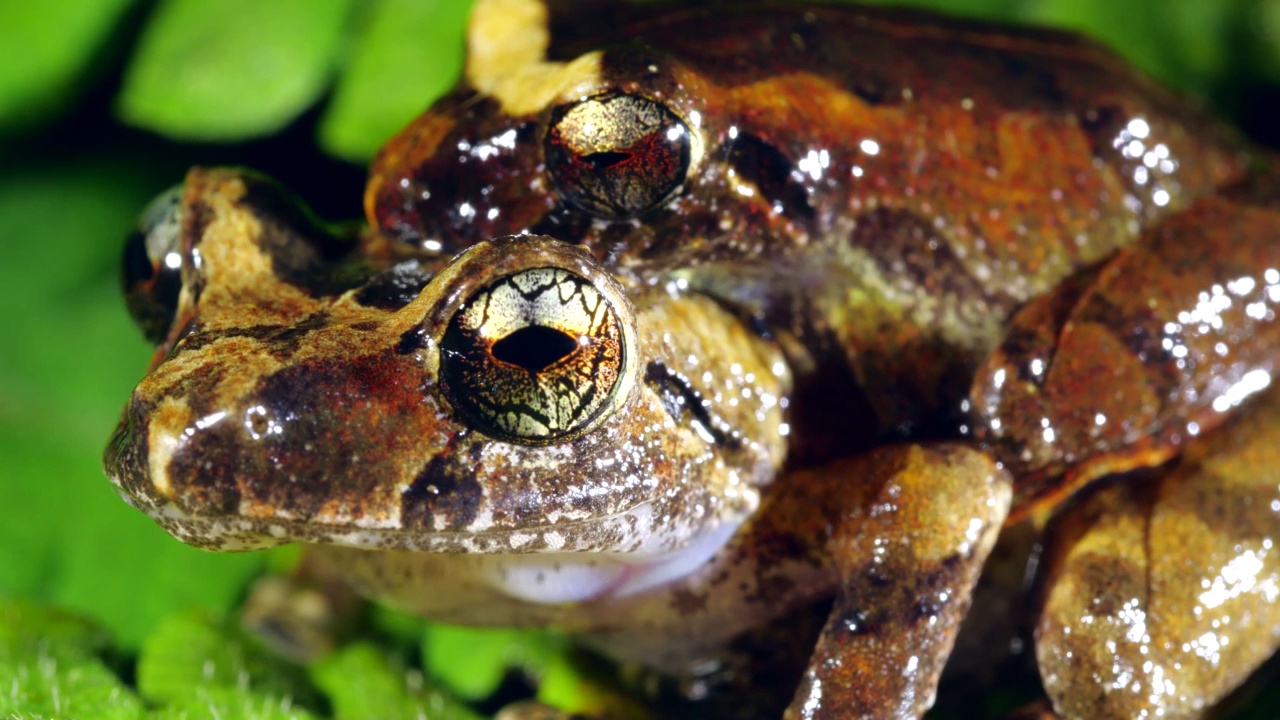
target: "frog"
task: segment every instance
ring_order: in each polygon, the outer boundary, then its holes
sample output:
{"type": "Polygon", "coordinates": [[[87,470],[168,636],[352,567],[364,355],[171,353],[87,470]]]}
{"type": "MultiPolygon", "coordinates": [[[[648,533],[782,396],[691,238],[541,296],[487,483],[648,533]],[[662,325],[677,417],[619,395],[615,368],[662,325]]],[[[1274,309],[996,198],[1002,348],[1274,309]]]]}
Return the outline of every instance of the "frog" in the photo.
{"type": "Polygon", "coordinates": [[[1251,146],[1208,110],[1142,74],[1104,46],[1066,31],[1003,27],[933,13],[842,4],[600,4],[577,9],[538,0],[479,0],[470,21],[463,80],[385,145],[371,164],[363,226],[329,226],[272,180],[240,168],[197,168],[149,208],[125,251],[126,302],[156,350],[106,449],[105,472],[124,498],[180,541],[215,551],[247,551],[300,542],[313,562],[363,595],[442,623],[557,628],[611,659],[690,679],[734,668],[737,649],[763,627],[801,646],[801,660],[764,716],[914,718],[928,710],[997,540],[1028,528],[1038,544],[1016,603],[1027,606],[1046,717],[1197,717],[1237,686],[1280,645],[1276,513],[1280,505],[1280,396],[1267,389],[1280,353],[1280,190],[1274,157],[1251,146]],[[821,613],[811,635],[795,620],[809,607],[821,613]]]}

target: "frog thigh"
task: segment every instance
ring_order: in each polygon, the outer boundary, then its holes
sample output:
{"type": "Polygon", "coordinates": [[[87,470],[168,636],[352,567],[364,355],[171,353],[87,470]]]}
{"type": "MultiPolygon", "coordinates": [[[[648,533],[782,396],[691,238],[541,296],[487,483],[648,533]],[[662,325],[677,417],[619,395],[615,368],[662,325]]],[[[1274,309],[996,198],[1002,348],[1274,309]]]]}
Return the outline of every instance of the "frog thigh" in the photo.
{"type": "Polygon", "coordinates": [[[810,719],[863,717],[917,718],[933,704],[937,682],[969,604],[971,592],[1010,507],[1010,477],[985,454],[959,444],[894,446],[811,473],[809,478],[793,478],[811,485],[810,501],[820,508],[852,494],[860,497],[828,525],[828,546],[840,583],[836,600],[799,687],[785,717],[810,719]]]}
{"type": "Polygon", "coordinates": [[[368,601],[354,592],[343,579],[338,569],[333,567],[319,554],[304,548],[300,561],[287,573],[266,575],[257,579],[251,586],[241,613],[241,623],[251,634],[278,654],[296,663],[306,664],[325,656],[351,637],[359,628],[368,607],[368,601]]]}
{"type": "Polygon", "coordinates": [[[1064,517],[1055,551],[1047,555],[1046,603],[1037,630],[1037,656],[1044,684],[1059,713],[1066,718],[1196,717],[1241,682],[1280,645],[1280,548],[1274,547],[1280,526],[1280,393],[1272,390],[1244,416],[1190,446],[1178,467],[1151,481],[1115,484],[1099,492],[1064,517]]]}
{"type": "Polygon", "coordinates": [[[971,397],[977,434],[1018,478],[1013,514],[1016,518],[1049,507],[1097,477],[1167,461],[1189,432],[1207,432],[1231,416],[1225,411],[1264,387],[1280,360],[1280,178],[1264,170],[1219,193],[1202,198],[1146,230],[1137,244],[1122,249],[1102,264],[1074,276],[1051,293],[1031,301],[1015,315],[1005,340],[977,372],[971,397]]]}

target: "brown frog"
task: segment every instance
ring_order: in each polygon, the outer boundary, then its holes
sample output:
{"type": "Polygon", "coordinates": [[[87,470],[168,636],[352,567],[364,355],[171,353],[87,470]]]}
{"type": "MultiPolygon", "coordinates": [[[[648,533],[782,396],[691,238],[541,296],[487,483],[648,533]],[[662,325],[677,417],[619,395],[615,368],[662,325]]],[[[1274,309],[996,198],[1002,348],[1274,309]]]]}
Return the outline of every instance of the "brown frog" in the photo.
{"type": "Polygon", "coordinates": [[[1264,393],[1280,355],[1275,308],[1280,299],[1280,189],[1271,166],[1205,113],[1131,69],[1110,52],[1070,34],[999,28],[928,14],[844,6],[644,4],[565,14],[533,0],[484,0],[474,10],[464,82],[392,140],[375,160],[365,201],[370,228],[346,233],[325,229],[271,182],[243,171],[198,169],[154,206],[125,256],[131,308],[159,347],[107,450],[106,471],[127,499],[184,542],[223,551],[299,542],[361,592],[447,623],[559,626],[609,655],[678,673],[706,667],[755,630],[824,600],[833,603],[785,714],[790,718],[917,717],[928,708],[984,562],[1003,526],[1049,527],[1038,571],[1035,654],[1048,698],[1061,717],[1194,717],[1246,677],[1280,640],[1276,548],[1280,502],[1280,399],[1264,393]]]}

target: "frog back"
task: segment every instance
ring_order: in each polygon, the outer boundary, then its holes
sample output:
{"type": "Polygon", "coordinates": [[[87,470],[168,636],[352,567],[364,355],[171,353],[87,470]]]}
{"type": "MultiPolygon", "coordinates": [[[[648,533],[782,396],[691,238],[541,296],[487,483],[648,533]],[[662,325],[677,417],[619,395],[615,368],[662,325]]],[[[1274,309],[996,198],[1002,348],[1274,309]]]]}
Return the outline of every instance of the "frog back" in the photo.
{"type": "Polygon", "coordinates": [[[837,5],[608,5],[595,12],[569,13],[522,0],[482,3],[473,22],[470,58],[463,87],[392,140],[376,163],[365,205],[375,225],[410,243],[447,252],[504,233],[536,232],[590,247],[600,259],[640,282],[711,294],[763,332],[782,338],[819,395],[830,398],[832,386],[847,387],[851,417],[873,417],[871,436],[895,429],[911,434],[927,418],[950,428],[977,361],[1000,339],[1009,311],[1135,240],[1144,228],[1242,176],[1249,162],[1240,143],[1196,104],[1174,94],[1088,39],[1067,33],[998,27],[926,13],[837,5]],[[618,181],[633,194],[602,201],[580,186],[573,161],[604,176],[626,152],[575,151],[567,120],[589,102],[601,127],[625,126],[632,115],[662,115],[659,128],[686,138],[660,172],[618,181]]]}

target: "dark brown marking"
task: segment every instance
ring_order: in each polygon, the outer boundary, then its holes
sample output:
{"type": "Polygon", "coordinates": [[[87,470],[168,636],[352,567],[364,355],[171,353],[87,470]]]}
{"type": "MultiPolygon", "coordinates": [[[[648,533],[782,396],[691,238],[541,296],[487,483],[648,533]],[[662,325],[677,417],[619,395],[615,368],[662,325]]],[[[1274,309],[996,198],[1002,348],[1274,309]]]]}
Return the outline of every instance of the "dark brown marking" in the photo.
{"type": "Polygon", "coordinates": [[[991,64],[1000,66],[1000,70],[995,70],[1002,83],[1007,82],[1018,87],[1021,91],[1043,103],[1048,112],[1067,107],[1068,97],[1064,91],[1057,71],[1035,55],[993,51],[988,50],[987,55],[992,58],[991,64]]]}
{"type": "Polygon", "coordinates": [[[272,346],[273,353],[279,356],[286,357],[293,354],[304,339],[313,331],[327,327],[329,323],[329,317],[328,312],[315,312],[294,325],[265,333],[260,339],[272,346]]]}
{"type": "Polygon", "coordinates": [[[388,146],[388,152],[410,162],[410,167],[395,169],[395,181],[388,177],[376,189],[373,201],[378,227],[401,242],[422,249],[429,240],[440,245],[433,249],[449,256],[481,240],[517,233],[533,226],[560,204],[555,192],[531,192],[528,179],[543,173],[542,153],[529,151],[540,147],[543,124],[526,118],[511,118],[502,114],[496,101],[464,88],[438,101],[433,112],[457,116],[451,128],[442,130],[436,126],[417,128],[411,126],[388,146]],[[502,210],[494,216],[474,210],[478,198],[487,198],[502,210]],[[483,160],[470,151],[482,145],[493,151],[483,160]],[[493,142],[515,130],[514,142],[493,142]],[[403,155],[395,152],[396,143],[402,143],[403,155]]]}
{"type": "Polygon", "coordinates": [[[796,180],[794,163],[779,147],[761,138],[743,133],[739,135],[729,148],[729,163],[744,180],[753,184],[770,205],[781,205],[786,215],[791,218],[811,220],[815,214],[808,191],[803,183],[796,180]]]}
{"type": "Polygon", "coordinates": [[[219,396],[217,391],[227,372],[225,365],[217,362],[208,362],[192,372],[185,374],[178,383],[171,387],[166,396],[185,402],[195,417],[203,417],[215,412],[219,409],[217,405],[219,396]]]}
{"type": "Polygon", "coordinates": [[[256,391],[218,408],[228,414],[187,428],[170,465],[170,482],[174,495],[192,515],[212,516],[235,514],[248,502],[255,514],[309,520],[336,505],[353,517],[386,517],[389,489],[399,480],[403,458],[416,451],[423,412],[430,413],[418,391],[421,369],[387,351],[375,354],[293,364],[263,379],[256,391]]]}
{"type": "Polygon", "coordinates": [[[414,300],[431,279],[433,273],[417,260],[410,260],[396,265],[374,276],[357,293],[355,298],[361,305],[388,310],[398,310],[414,300]]]}
{"type": "Polygon", "coordinates": [[[856,218],[856,224],[850,238],[850,244],[867,250],[884,272],[892,277],[906,277],[916,285],[927,289],[934,295],[948,294],[962,298],[986,297],[993,290],[975,279],[953,251],[950,242],[940,236],[930,220],[907,210],[878,208],[856,218]]]}
{"type": "MultiPolygon", "coordinates": [[[[184,211],[182,238],[180,244],[185,263],[189,261],[192,252],[200,244],[209,225],[214,219],[216,214],[202,196],[199,196],[185,204],[184,211]]],[[[202,273],[196,273],[190,288],[193,303],[198,305],[203,292],[205,282],[202,273]]],[[[185,194],[190,195],[189,189],[185,194]]]]}
{"type": "Polygon", "coordinates": [[[884,82],[874,78],[864,78],[854,82],[852,88],[853,93],[870,106],[877,106],[885,103],[889,93],[887,86],[884,82]]]}
{"type": "Polygon", "coordinates": [[[767,574],[757,578],[755,591],[747,596],[748,601],[760,603],[764,607],[775,606],[785,602],[794,592],[796,583],[792,578],[784,574],[767,574]]]}
{"type": "Polygon", "coordinates": [[[844,611],[840,624],[850,635],[855,636],[870,634],[873,630],[868,616],[866,612],[859,608],[850,608],[844,611]]]}
{"type": "Polygon", "coordinates": [[[870,587],[877,588],[887,588],[895,585],[895,579],[878,567],[872,566],[868,566],[862,576],[862,577],[870,587]]]}
{"type": "Polygon", "coordinates": [[[243,495],[237,479],[244,471],[245,460],[240,453],[242,427],[237,427],[239,418],[228,418],[223,421],[199,431],[187,439],[174,454],[167,469],[174,500],[181,509],[193,516],[212,517],[235,515],[240,505],[243,495]]]}
{"type": "Polygon", "coordinates": [[[1120,304],[1101,292],[1089,296],[1086,303],[1072,319],[1077,322],[1086,321],[1095,321],[1107,327],[1122,331],[1116,332],[1126,348],[1133,356],[1150,368],[1159,368],[1168,365],[1169,384],[1176,383],[1181,375],[1176,368],[1176,361],[1169,350],[1163,346],[1164,332],[1158,313],[1151,308],[1130,303],[1120,304]]]}
{"type": "Polygon", "coordinates": [[[257,245],[271,257],[273,272],[282,280],[316,297],[337,295],[359,285],[374,271],[367,261],[352,255],[357,246],[352,236],[337,234],[324,225],[294,196],[269,179],[254,174],[242,173],[246,191],[238,202],[240,207],[259,221],[261,230],[257,238],[257,245]]]}
{"type": "Polygon", "coordinates": [[[753,544],[753,553],[760,567],[767,570],[787,562],[796,561],[807,559],[812,562],[816,562],[815,554],[816,550],[814,543],[809,542],[792,532],[773,532],[761,535],[753,544]]]}
{"type": "Polygon", "coordinates": [[[1095,157],[1103,157],[1113,152],[1112,144],[1120,131],[1128,121],[1128,115],[1124,109],[1114,103],[1089,107],[1078,114],[1079,123],[1089,139],[1095,157]]]}
{"type": "Polygon", "coordinates": [[[707,606],[708,592],[695,592],[682,588],[678,588],[671,595],[671,606],[679,615],[691,615],[706,611],[707,606]]]}
{"type": "Polygon", "coordinates": [[[473,470],[460,465],[455,455],[447,454],[432,458],[401,497],[402,509],[402,523],[405,528],[418,528],[433,529],[437,514],[443,518],[447,529],[461,529],[469,525],[476,517],[483,492],[473,470]]]}
{"type": "Polygon", "coordinates": [[[426,346],[428,337],[425,328],[421,326],[417,326],[403,333],[396,347],[396,353],[400,355],[406,355],[424,349],[426,346]]]}
{"type": "MultiPolygon", "coordinates": [[[[1013,357],[1022,358],[1027,358],[1045,355],[1050,349],[1045,347],[1045,339],[1040,328],[1031,328],[1018,325],[1013,325],[1001,345],[1001,350],[1013,357]]],[[[1043,388],[1048,376],[1047,371],[1036,374],[1031,372],[1031,362],[1023,362],[1012,366],[1018,382],[1027,383],[1039,388],[1043,388]]]]}
{"type": "Polygon", "coordinates": [[[742,444],[732,433],[732,429],[722,418],[712,415],[709,402],[692,385],[689,378],[670,369],[661,360],[654,360],[647,365],[644,378],[656,391],[665,410],[678,424],[687,424],[690,418],[700,423],[711,436],[717,445],[730,449],[739,448],[742,444]]]}
{"type": "Polygon", "coordinates": [[[326,327],[329,323],[329,314],[321,310],[292,325],[260,325],[201,332],[197,332],[186,338],[174,349],[176,353],[190,352],[222,340],[232,338],[250,338],[262,342],[275,357],[283,359],[292,355],[303,341],[312,331],[326,327]]]}

